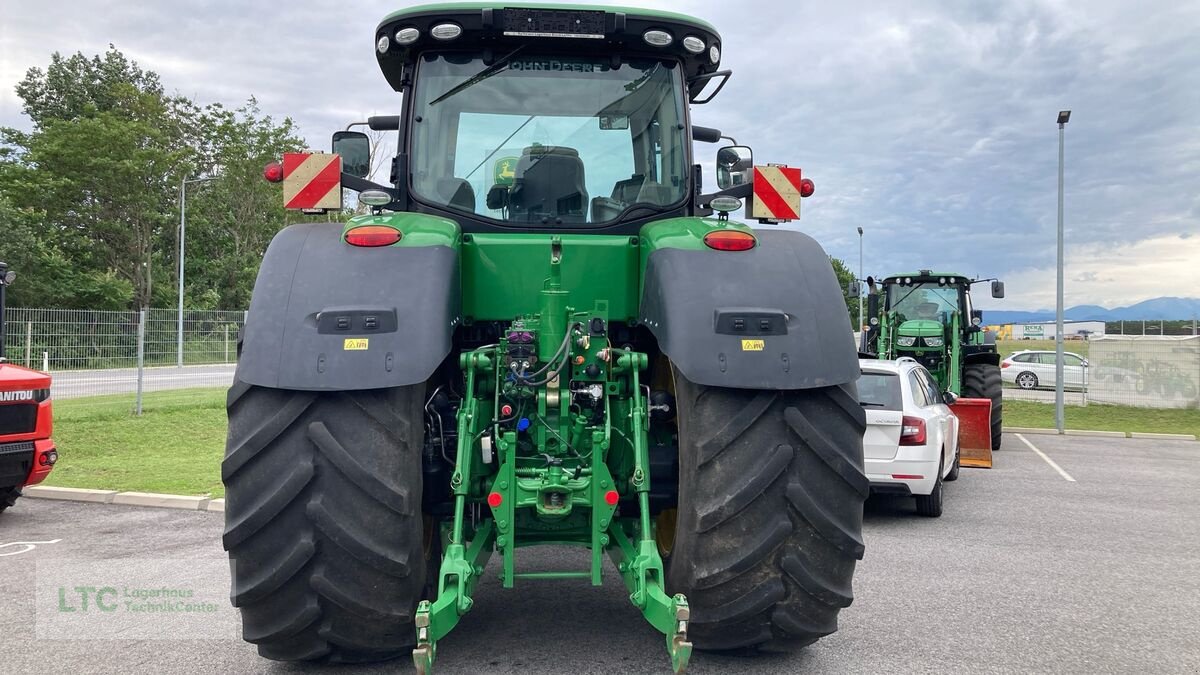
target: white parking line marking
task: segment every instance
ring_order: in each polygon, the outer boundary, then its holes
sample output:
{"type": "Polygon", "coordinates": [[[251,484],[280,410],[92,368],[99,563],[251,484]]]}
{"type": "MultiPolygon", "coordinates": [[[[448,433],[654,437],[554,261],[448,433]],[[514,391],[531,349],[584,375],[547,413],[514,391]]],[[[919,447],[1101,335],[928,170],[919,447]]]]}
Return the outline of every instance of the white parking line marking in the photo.
{"type": "Polygon", "coordinates": [[[9,556],[22,554],[33,550],[38,545],[44,545],[57,543],[62,540],[60,539],[45,541],[32,541],[28,542],[20,541],[11,542],[0,544],[0,549],[12,546],[23,546],[24,548],[17,550],[2,552],[0,556],[9,556]]]}
{"type": "Polygon", "coordinates": [[[1049,465],[1061,475],[1067,482],[1076,482],[1076,480],[1067,473],[1056,463],[1040,450],[1036,447],[1021,434],[1016,434],[1016,437],[1022,441],[1027,446],[1044,460],[1049,465]]]}

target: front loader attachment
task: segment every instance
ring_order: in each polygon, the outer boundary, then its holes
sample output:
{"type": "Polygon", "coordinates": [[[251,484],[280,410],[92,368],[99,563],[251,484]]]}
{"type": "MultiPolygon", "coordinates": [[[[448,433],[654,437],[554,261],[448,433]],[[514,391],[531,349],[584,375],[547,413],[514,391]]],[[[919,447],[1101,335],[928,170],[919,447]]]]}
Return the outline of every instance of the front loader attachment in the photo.
{"type": "Polygon", "coordinates": [[[964,467],[985,468],[992,468],[991,400],[983,398],[959,398],[950,408],[959,420],[959,443],[960,465],[964,467]]]}

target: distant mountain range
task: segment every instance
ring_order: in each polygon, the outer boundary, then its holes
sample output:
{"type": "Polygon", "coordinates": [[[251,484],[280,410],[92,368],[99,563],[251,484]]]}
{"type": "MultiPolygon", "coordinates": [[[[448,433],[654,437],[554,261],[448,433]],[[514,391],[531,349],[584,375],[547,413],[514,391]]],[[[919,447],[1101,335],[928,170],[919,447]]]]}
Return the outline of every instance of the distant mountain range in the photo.
{"type": "MultiPolygon", "coordinates": [[[[1064,309],[1064,318],[1068,320],[1092,321],[1186,320],[1200,316],[1200,298],[1158,297],[1129,306],[1109,309],[1096,305],[1081,305],[1064,309]]],[[[1056,319],[1054,310],[1022,311],[996,310],[984,310],[984,323],[989,324],[1000,324],[1051,321],[1056,319]]]]}

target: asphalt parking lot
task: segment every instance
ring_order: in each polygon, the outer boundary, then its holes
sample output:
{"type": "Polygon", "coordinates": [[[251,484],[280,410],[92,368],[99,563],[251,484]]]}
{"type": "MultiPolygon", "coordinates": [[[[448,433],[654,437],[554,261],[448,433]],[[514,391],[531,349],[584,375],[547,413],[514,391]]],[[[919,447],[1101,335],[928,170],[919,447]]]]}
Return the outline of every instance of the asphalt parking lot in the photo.
{"type": "MultiPolygon", "coordinates": [[[[871,499],[865,513],[866,556],[855,575],[855,603],[841,614],[841,631],[796,655],[749,658],[696,654],[691,673],[1064,672],[1200,673],[1200,442],[1029,435],[1022,438],[1009,434],[992,470],[963,470],[960,481],[947,485],[945,516],[932,520],[916,517],[911,499],[871,499]]],[[[165,639],[141,639],[135,636],[98,640],[39,637],[37,621],[48,616],[37,578],[59,559],[91,561],[99,570],[139,559],[184,559],[191,570],[223,570],[220,514],[25,499],[0,517],[0,592],[6,600],[0,612],[0,670],[9,673],[62,672],[337,673],[344,669],[299,667],[260,660],[254,648],[233,637],[193,641],[191,628],[165,639]]],[[[477,594],[477,606],[439,647],[438,673],[668,673],[669,667],[662,640],[629,604],[615,575],[599,590],[565,581],[532,583],[506,591],[490,575],[477,594]]],[[[558,551],[530,551],[520,564],[545,569],[567,566],[573,558],[558,551]]],[[[354,672],[411,672],[410,663],[398,661],[354,672]]],[[[227,581],[218,571],[208,581],[223,588],[227,581]]]]}

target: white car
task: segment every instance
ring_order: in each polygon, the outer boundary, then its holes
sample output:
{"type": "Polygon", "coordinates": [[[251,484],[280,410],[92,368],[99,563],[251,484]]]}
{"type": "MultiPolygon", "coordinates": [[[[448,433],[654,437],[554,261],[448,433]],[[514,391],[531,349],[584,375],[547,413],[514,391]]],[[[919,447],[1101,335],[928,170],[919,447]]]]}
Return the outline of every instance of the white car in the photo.
{"type": "Polygon", "coordinates": [[[942,393],[932,375],[912,358],[902,358],[895,361],[860,359],[861,374],[857,384],[860,403],[865,411],[867,425],[864,437],[865,470],[873,493],[915,497],[917,511],[922,516],[939,517],[943,510],[943,482],[956,480],[959,473],[958,420],[945,402],[954,398],[942,393]]]}
{"type": "MultiPolygon", "coordinates": [[[[1001,375],[1003,381],[1028,390],[1044,387],[1056,387],[1056,353],[1052,351],[1043,351],[1025,350],[1016,352],[1001,362],[1001,375]]],[[[1081,389],[1085,386],[1087,380],[1088,362],[1080,355],[1064,351],[1064,388],[1081,389]]]]}

